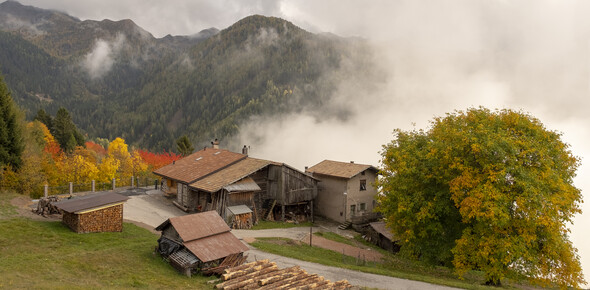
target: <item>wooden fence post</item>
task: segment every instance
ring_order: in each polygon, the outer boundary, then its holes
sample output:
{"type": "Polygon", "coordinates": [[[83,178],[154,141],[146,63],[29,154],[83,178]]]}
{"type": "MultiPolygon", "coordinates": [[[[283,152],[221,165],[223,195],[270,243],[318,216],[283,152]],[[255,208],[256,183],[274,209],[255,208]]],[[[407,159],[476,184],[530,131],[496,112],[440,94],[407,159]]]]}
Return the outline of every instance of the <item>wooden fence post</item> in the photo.
{"type": "Polygon", "coordinates": [[[69,182],[69,194],[72,195],[73,193],[73,182],[69,182]]]}
{"type": "Polygon", "coordinates": [[[114,191],[116,186],[116,182],[114,177],[112,180],[112,190],[114,191]]]}
{"type": "Polygon", "coordinates": [[[47,198],[48,196],[48,184],[45,184],[44,187],[44,197],[47,198]]]}
{"type": "Polygon", "coordinates": [[[134,178],[135,177],[131,176],[131,188],[135,187],[134,186],[134,178]]]}
{"type": "Polygon", "coordinates": [[[95,180],[92,180],[91,185],[92,183],[92,192],[95,192],[95,180]]]}

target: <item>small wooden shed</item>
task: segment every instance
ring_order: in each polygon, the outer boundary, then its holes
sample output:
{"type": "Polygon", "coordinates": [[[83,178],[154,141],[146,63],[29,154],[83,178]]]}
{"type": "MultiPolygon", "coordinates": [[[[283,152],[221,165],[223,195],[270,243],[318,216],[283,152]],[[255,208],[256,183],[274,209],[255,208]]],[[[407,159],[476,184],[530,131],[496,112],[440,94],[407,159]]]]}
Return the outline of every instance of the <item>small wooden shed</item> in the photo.
{"type": "Polygon", "coordinates": [[[130,198],[123,195],[112,192],[102,192],[95,194],[69,199],[54,203],[54,206],[60,209],[63,215],[62,220],[64,224],[77,233],[110,232],[121,232],[123,229],[123,203],[130,198]]]}
{"type": "Polygon", "coordinates": [[[243,253],[249,249],[230,232],[230,228],[216,211],[205,212],[169,218],[155,229],[162,232],[160,239],[158,239],[158,246],[157,250],[161,255],[169,260],[172,266],[182,273],[189,276],[193,273],[200,271],[206,272],[209,269],[216,268],[224,264],[230,267],[235,265],[234,261],[244,262],[243,253]],[[232,263],[228,263],[231,259],[232,263]]]}
{"type": "Polygon", "coordinates": [[[253,225],[253,220],[252,215],[253,211],[245,205],[239,205],[237,206],[233,206],[227,207],[227,213],[226,221],[229,226],[233,229],[250,229],[253,225]]]}
{"type": "Polygon", "coordinates": [[[390,229],[386,228],[386,223],[382,221],[378,222],[373,222],[369,224],[366,235],[367,239],[371,242],[386,250],[396,253],[400,251],[400,246],[390,229]]]}

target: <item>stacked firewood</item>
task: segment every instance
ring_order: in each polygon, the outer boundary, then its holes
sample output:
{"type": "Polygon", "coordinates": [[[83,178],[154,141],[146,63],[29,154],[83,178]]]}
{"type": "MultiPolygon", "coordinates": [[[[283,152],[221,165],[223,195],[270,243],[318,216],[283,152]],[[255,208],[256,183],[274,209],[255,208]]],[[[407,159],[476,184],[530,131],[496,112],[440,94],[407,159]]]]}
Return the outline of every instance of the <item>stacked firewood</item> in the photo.
{"type": "Polygon", "coordinates": [[[225,258],[219,266],[215,267],[207,268],[202,270],[203,274],[208,275],[212,275],[214,274],[219,275],[223,274],[226,269],[235,267],[241,265],[246,261],[247,257],[242,254],[244,253],[240,253],[236,254],[233,254],[225,258]]]}
{"type": "Polygon", "coordinates": [[[59,214],[61,213],[59,209],[53,205],[53,203],[58,202],[59,198],[56,196],[48,196],[50,197],[46,197],[42,198],[38,201],[37,208],[32,211],[36,213],[43,216],[54,214],[59,214]]]}
{"type": "Polygon", "coordinates": [[[252,213],[248,213],[244,214],[236,215],[233,216],[232,227],[234,229],[250,229],[252,226],[252,213]]]}
{"type": "Polygon", "coordinates": [[[215,288],[220,289],[349,289],[353,287],[345,280],[336,282],[331,282],[316,274],[309,274],[298,266],[283,269],[279,269],[276,263],[265,260],[260,260],[225,270],[221,277],[224,282],[216,285],[215,288]]]}

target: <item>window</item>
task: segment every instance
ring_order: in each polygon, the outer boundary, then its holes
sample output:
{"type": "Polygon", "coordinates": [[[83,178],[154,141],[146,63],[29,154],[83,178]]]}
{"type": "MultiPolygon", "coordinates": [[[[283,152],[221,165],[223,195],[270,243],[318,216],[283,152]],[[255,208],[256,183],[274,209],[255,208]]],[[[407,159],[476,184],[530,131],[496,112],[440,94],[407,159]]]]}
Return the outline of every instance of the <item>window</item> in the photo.
{"type": "Polygon", "coordinates": [[[351,216],[355,215],[356,207],[356,205],[350,205],[350,214],[351,216]]]}
{"type": "Polygon", "coordinates": [[[360,203],[359,208],[360,211],[365,211],[366,209],[366,204],[364,203],[360,203]]]}
{"type": "Polygon", "coordinates": [[[364,180],[360,180],[360,191],[365,191],[366,189],[366,180],[362,179],[364,180]]]}

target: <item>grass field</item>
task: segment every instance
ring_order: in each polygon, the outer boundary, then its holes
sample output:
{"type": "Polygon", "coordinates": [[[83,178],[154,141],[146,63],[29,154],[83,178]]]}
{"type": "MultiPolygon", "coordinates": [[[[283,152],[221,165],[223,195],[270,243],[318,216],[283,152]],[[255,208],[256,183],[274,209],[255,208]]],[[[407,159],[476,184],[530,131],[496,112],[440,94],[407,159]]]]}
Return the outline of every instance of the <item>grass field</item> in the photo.
{"type": "Polygon", "coordinates": [[[41,288],[62,289],[114,288],[119,289],[133,288],[166,289],[212,289],[206,282],[214,278],[195,276],[190,278],[181,275],[153,251],[157,243],[158,236],[142,228],[125,223],[122,233],[104,233],[76,234],[60,222],[35,221],[15,216],[16,212],[9,202],[6,194],[0,194],[0,289],[37,289],[41,288]]]}
{"type": "Polygon", "coordinates": [[[275,229],[282,228],[304,227],[309,227],[313,224],[310,222],[306,222],[295,224],[296,223],[291,223],[276,221],[267,221],[261,220],[249,230],[275,229]]]}
{"type": "MultiPolygon", "coordinates": [[[[388,252],[364,241],[364,244],[381,253],[385,256],[384,261],[380,263],[368,262],[360,260],[354,257],[345,256],[341,253],[316,247],[312,247],[289,239],[281,238],[258,238],[251,245],[261,250],[275,254],[330,266],[400,278],[426,282],[446,286],[469,289],[495,289],[500,288],[482,285],[484,281],[483,273],[473,271],[466,275],[464,280],[458,279],[450,268],[443,267],[436,267],[428,265],[424,263],[413,261],[388,252]]],[[[503,288],[531,288],[530,285],[521,285],[512,281],[505,280],[503,288]]],[[[348,239],[333,233],[327,234],[323,233],[322,237],[341,242],[348,239]]],[[[347,244],[361,243],[361,241],[348,240],[347,244]]]]}

